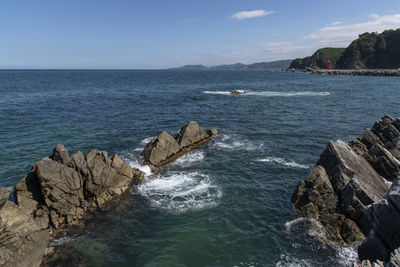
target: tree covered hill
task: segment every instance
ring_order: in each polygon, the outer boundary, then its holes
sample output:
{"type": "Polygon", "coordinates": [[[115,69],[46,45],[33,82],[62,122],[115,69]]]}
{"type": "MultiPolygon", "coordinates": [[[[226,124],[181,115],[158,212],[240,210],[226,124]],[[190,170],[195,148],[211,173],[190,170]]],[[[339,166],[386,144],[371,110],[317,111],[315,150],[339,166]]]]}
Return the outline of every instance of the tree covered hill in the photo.
{"type": "Polygon", "coordinates": [[[400,67],[400,28],[396,30],[387,30],[379,34],[375,32],[371,33],[363,33],[346,48],[325,48],[317,50],[312,56],[304,58],[295,59],[291,64],[289,68],[300,69],[310,68],[317,69],[326,69],[328,59],[330,59],[332,63],[332,67],[338,69],[391,69],[400,67]]]}

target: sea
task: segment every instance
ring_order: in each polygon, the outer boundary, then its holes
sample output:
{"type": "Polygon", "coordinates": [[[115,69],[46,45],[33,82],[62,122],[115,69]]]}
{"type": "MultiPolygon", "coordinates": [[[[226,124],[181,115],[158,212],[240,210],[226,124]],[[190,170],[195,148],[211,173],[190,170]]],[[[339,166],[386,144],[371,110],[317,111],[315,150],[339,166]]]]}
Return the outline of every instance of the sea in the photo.
{"type": "Polygon", "coordinates": [[[35,162],[50,155],[57,144],[64,144],[71,154],[79,150],[86,153],[93,149],[104,150],[111,156],[116,153],[132,166],[146,172],[146,182],[124,195],[119,204],[88,219],[85,226],[63,232],[63,237],[52,242],[59,256],[51,264],[62,266],[348,266],[357,259],[356,247],[336,247],[323,243],[324,229],[317,221],[308,221],[297,214],[291,205],[291,197],[299,180],[306,178],[330,140],[348,141],[360,135],[378,119],[387,114],[400,117],[400,81],[398,77],[327,76],[279,71],[182,71],[160,70],[0,70],[0,186],[13,186],[28,173],[35,162]],[[197,121],[202,128],[218,128],[218,136],[155,173],[145,166],[140,153],[146,144],[165,130],[174,135],[188,121],[197,121]],[[230,90],[244,90],[245,94],[231,95],[230,90]]]}

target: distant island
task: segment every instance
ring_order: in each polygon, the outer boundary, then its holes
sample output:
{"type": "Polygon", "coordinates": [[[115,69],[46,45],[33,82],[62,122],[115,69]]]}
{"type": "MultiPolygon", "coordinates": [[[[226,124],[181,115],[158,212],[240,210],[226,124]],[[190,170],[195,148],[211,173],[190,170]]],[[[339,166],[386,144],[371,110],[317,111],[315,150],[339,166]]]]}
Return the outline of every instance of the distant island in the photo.
{"type": "Polygon", "coordinates": [[[288,60],[281,60],[269,62],[262,62],[250,64],[246,65],[246,64],[239,63],[227,65],[220,65],[211,67],[207,67],[203,65],[186,65],[181,67],[173,68],[169,68],[169,70],[264,70],[279,69],[288,68],[291,63],[294,60],[290,59],[288,60]]]}
{"type": "Polygon", "coordinates": [[[396,30],[386,30],[379,34],[375,32],[369,33],[367,32],[360,35],[358,39],[354,40],[347,48],[323,48],[318,50],[311,56],[303,58],[298,58],[292,61],[288,69],[303,70],[312,70],[327,69],[328,67],[328,60],[330,60],[332,69],[341,69],[346,70],[353,69],[357,70],[374,69],[395,69],[400,68],[400,28],[396,30]]]}

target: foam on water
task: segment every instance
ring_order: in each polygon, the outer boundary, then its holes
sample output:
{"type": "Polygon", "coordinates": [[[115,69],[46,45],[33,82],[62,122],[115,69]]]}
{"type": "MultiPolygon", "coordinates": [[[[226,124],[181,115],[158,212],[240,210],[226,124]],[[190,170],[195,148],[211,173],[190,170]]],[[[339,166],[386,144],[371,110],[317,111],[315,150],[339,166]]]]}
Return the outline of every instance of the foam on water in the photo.
{"type": "Polygon", "coordinates": [[[231,95],[231,92],[229,91],[205,91],[203,93],[208,94],[212,94],[227,95],[231,95]]]}
{"type": "Polygon", "coordinates": [[[241,137],[235,136],[225,135],[221,135],[220,137],[215,139],[213,145],[215,147],[220,149],[233,150],[237,149],[244,150],[252,151],[260,149],[264,146],[263,142],[258,143],[260,144],[255,144],[252,142],[248,140],[241,137]]]}
{"type": "Polygon", "coordinates": [[[186,154],[172,162],[171,165],[177,165],[183,167],[187,167],[199,162],[203,161],[205,157],[205,152],[201,150],[195,150],[186,154]]]}
{"type": "MultiPolygon", "coordinates": [[[[143,146],[144,146],[151,141],[157,137],[153,136],[150,136],[152,137],[147,137],[142,140],[141,143],[143,146]]],[[[141,149],[143,149],[142,147],[141,149]]]]}
{"type": "Polygon", "coordinates": [[[297,163],[293,161],[288,161],[282,158],[276,157],[269,157],[261,159],[255,160],[259,162],[277,163],[288,167],[295,168],[299,168],[306,169],[310,168],[310,166],[303,164],[297,163]]]}
{"type": "Polygon", "coordinates": [[[151,175],[152,173],[152,172],[149,166],[141,164],[136,160],[128,160],[127,162],[130,166],[130,167],[139,169],[141,171],[145,174],[146,177],[151,175]]]}
{"type": "MultiPolygon", "coordinates": [[[[318,92],[310,91],[290,91],[286,92],[280,91],[261,91],[255,92],[255,91],[235,90],[243,93],[243,95],[249,95],[267,97],[286,97],[307,96],[327,96],[331,95],[331,93],[327,91],[318,92]]],[[[210,94],[227,95],[231,95],[231,91],[203,91],[203,93],[210,94]]]]}
{"type": "Polygon", "coordinates": [[[357,248],[355,247],[338,247],[336,251],[338,262],[344,266],[351,266],[353,262],[354,263],[358,261],[358,257],[357,248]]]}
{"type": "Polygon", "coordinates": [[[269,97],[285,97],[304,96],[328,96],[332,93],[326,91],[322,92],[304,91],[291,91],[287,92],[271,91],[263,91],[259,92],[251,92],[247,93],[247,95],[251,95],[269,97]]]}
{"type": "Polygon", "coordinates": [[[279,260],[275,266],[278,267],[301,267],[314,266],[312,262],[308,260],[304,259],[300,259],[295,257],[292,257],[287,255],[281,254],[280,258],[282,259],[280,260],[279,260]]]}
{"type": "Polygon", "coordinates": [[[221,190],[216,186],[213,183],[209,176],[199,172],[181,172],[176,171],[172,172],[169,172],[163,175],[159,174],[153,177],[147,183],[143,184],[138,187],[138,192],[150,200],[150,202],[153,207],[175,213],[181,213],[190,210],[194,210],[212,207],[216,205],[218,200],[222,195],[221,190]]]}

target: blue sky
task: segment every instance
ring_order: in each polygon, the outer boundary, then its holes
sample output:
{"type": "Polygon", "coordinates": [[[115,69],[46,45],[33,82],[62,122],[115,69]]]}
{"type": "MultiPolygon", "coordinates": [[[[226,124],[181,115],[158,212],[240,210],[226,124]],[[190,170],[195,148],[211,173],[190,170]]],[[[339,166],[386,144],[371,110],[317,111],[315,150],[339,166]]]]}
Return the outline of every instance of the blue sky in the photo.
{"type": "Polygon", "coordinates": [[[204,0],[200,1],[180,0],[148,1],[98,0],[2,0],[0,7],[0,68],[163,68],[179,66],[187,64],[203,64],[208,66],[240,62],[250,63],[308,56],[319,47],[345,47],[362,32],[369,31],[379,31],[391,28],[400,28],[400,0],[349,0],[345,1],[283,0],[278,1],[260,0],[204,0]]]}

